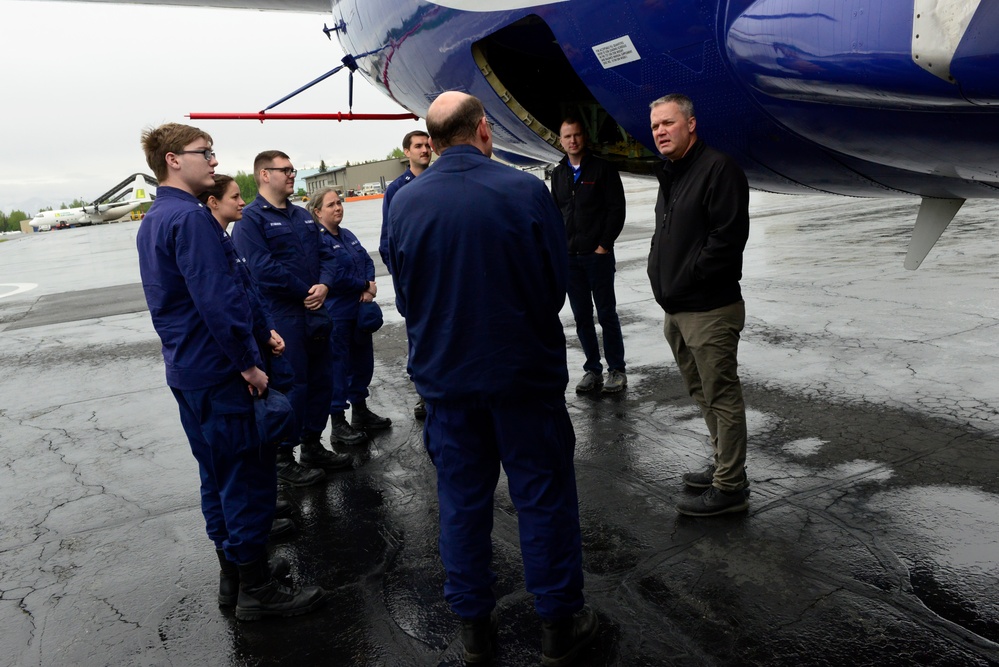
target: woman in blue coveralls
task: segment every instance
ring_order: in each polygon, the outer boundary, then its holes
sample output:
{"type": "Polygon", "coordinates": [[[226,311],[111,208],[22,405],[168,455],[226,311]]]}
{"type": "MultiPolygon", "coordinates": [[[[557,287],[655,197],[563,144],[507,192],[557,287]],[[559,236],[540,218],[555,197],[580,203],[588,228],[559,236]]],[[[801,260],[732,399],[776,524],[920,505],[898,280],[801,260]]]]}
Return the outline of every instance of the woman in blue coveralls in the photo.
{"type": "Polygon", "coordinates": [[[336,262],[334,281],[330,288],[325,304],[333,320],[333,330],[330,338],[332,351],[333,395],[330,407],[331,421],[331,441],[342,444],[360,444],[368,438],[364,431],[387,428],[392,420],[377,415],[367,408],[368,386],[373,376],[374,363],[371,333],[358,329],[358,313],[361,302],[371,302],[377,294],[373,262],[354,234],[340,226],[344,213],[343,203],[335,189],[325,188],[314,194],[309,205],[311,213],[324,230],[323,239],[333,251],[336,262]],[[345,411],[349,404],[352,411],[350,424],[346,422],[345,411]]]}
{"type": "MultiPolygon", "coordinates": [[[[204,191],[198,198],[210,211],[223,230],[227,230],[232,223],[241,219],[245,203],[242,198],[239,186],[231,176],[215,173],[213,187],[204,191]]],[[[282,484],[279,480],[275,512],[276,516],[269,536],[274,537],[295,530],[294,521],[287,516],[293,511],[293,503],[282,484]]],[[[277,358],[284,352],[285,344],[277,331],[271,330],[272,338],[278,343],[271,347],[273,358],[264,362],[270,367],[279,362],[277,358]]],[[[248,290],[256,296],[248,271],[244,275],[248,290]]],[[[236,252],[235,248],[226,232],[226,245],[236,252]]],[[[262,303],[257,295],[256,303],[262,303]]],[[[278,390],[284,391],[285,387],[278,390]]]]}

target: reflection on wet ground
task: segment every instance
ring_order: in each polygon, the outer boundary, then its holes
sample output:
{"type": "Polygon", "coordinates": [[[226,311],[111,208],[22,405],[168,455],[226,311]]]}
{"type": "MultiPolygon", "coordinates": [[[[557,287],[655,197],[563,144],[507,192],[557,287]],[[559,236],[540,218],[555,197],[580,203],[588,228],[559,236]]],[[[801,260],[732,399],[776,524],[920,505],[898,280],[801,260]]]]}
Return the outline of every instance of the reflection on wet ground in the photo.
{"type": "MultiPolygon", "coordinates": [[[[661,316],[643,275],[655,190],[644,180],[627,183],[631,206],[625,240],[618,245],[618,293],[629,361],[629,388],[622,396],[594,398],[566,394],[576,434],[587,597],[601,616],[602,630],[581,665],[940,665],[999,665],[999,385],[995,371],[999,299],[995,299],[996,203],[970,203],[917,273],[903,272],[904,231],[915,214],[914,203],[754,196],[754,224],[743,283],[750,316],[740,356],[749,412],[751,508],[747,515],[694,520],[676,515],[681,473],[701,467],[708,451],[699,414],[688,400],[661,335],[661,316]]],[[[273,546],[291,561],[296,580],[320,583],[332,592],[328,609],[297,619],[242,624],[216,606],[217,567],[198,509],[196,466],[187,450],[147,314],[120,308],[122,294],[134,289],[133,223],[45,235],[0,245],[0,283],[37,282],[40,288],[0,300],[0,462],[4,466],[0,523],[0,665],[460,665],[456,623],[441,599],[442,570],[437,555],[435,476],[411,410],[416,396],[405,374],[405,337],[384,278],[380,294],[388,322],[376,336],[376,378],[369,403],[395,422],[367,446],[351,448],[356,468],[318,487],[296,490],[298,535],[273,546]]],[[[501,478],[495,507],[494,556],[501,619],[499,665],[533,665],[539,662],[540,632],[521,572],[515,511],[501,478]]],[[[348,206],[345,223],[373,250],[377,236],[378,209],[348,206]]],[[[583,362],[565,309],[572,378],[583,362]]]]}

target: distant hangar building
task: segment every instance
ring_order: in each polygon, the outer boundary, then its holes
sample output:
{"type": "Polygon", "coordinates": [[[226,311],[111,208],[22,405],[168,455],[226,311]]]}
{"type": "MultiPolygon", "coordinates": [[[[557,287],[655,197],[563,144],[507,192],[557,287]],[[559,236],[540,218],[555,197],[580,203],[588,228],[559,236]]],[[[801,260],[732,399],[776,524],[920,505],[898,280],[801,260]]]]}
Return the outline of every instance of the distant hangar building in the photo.
{"type": "Polygon", "coordinates": [[[305,188],[308,196],[325,187],[334,187],[342,197],[359,194],[366,184],[381,183],[381,188],[378,192],[384,192],[384,188],[399,176],[403,174],[410,164],[407,158],[392,158],[384,160],[334,167],[325,172],[312,174],[305,178],[305,188]]]}

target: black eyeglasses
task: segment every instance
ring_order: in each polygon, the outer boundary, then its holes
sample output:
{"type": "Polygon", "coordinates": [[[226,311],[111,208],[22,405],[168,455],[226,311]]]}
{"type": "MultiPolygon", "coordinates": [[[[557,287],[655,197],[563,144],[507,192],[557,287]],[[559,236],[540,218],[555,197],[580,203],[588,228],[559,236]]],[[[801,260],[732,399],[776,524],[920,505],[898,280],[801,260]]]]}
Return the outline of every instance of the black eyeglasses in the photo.
{"type": "Polygon", "coordinates": [[[273,167],[268,167],[263,170],[272,171],[278,171],[284,173],[286,177],[289,176],[294,176],[298,174],[298,170],[291,167],[279,167],[281,168],[273,167]]]}
{"type": "Polygon", "coordinates": [[[216,153],[210,148],[198,150],[188,150],[174,151],[174,154],[180,155],[181,154],[200,154],[209,162],[216,157],[216,153]]]}

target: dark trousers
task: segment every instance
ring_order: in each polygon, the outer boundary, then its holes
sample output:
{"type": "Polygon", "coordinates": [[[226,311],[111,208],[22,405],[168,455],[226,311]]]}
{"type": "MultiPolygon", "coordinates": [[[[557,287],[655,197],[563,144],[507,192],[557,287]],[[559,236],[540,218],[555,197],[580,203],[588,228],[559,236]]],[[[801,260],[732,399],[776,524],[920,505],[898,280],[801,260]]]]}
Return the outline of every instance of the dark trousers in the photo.
{"type": "Polygon", "coordinates": [[[330,339],[332,375],[332,397],[329,407],[329,414],[341,413],[350,405],[367,398],[369,394],[368,387],[373,377],[374,365],[372,336],[357,329],[356,319],[333,320],[333,329],[330,339]]]}
{"type": "Polygon", "coordinates": [[[575,438],[563,397],[511,406],[461,408],[428,402],[423,441],[437,469],[440,522],[439,549],[446,573],[444,595],[452,610],[460,617],[469,619],[487,616],[496,605],[492,586],[496,578],[491,569],[494,494],[501,464],[507,476],[510,496],[516,508],[527,590],[534,595],[537,613],[544,619],[559,619],[580,610],[583,604],[580,525],[573,459],[575,438]]]}
{"type": "Polygon", "coordinates": [[[260,445],[256,430],[252,401],[245,381],[237,374],[232,380],[206,389],[192,390],[171,389],[179,406],[181,421],[200,469],[202,509],[208,535],[218,549],[223,549],[228,559],[237,563],[248,563],[263,557],[275,509],[276,485],[275,448],[260,445]]]}
{"type": "Polygon", "coordinates": [[[602,373],[600,350],[594,322],[593,311],[595,306],[603,337],[604,353],[608,370],[625,371],[623,335],[617,312],[614,285],[615,261],[613,251],[606,254],[569,255],[568,298],[576,325],[576,332],[585,356],[584,370],[602,373]]]}
{"type": "MultiPolygon", "coordinates": [[[[285,339],[286,347],[283,357],[285,364],[274,367],[286,369],[284,373],[290,372],[291,377],[279,376],[276,371],[273,379],[275,386],[284,390],[294,410],[301,436],[321,434],[327,424],[332,387],[330,345],[328,339],[312,339],[307,336],[304,316],[276,316],[275,329],[285,339]]],[[[297,445],[298,441],[281,444],[297,445]]]]}

